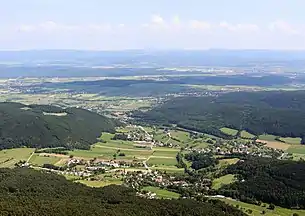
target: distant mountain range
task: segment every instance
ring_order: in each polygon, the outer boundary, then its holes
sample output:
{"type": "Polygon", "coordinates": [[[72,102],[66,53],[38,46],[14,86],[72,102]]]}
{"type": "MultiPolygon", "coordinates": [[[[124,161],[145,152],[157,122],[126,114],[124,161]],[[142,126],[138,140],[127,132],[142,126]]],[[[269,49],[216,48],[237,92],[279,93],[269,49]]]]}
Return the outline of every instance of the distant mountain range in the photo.
{"type": "Polygon", "coordinates": [[[0,63],[21,63],[25,64],[34,63],[73,63],[75,64],[80,63],[88,65],[119,64],[133,64],[137,63],[140,65],[145,63],[149,63],[153,65],[205,65],[231,65],[249,62],[250,61],[290,61],[305,60],[305,51],[281,50],[234,50],[212,49],[210,50],[134,50],[112,51],[93,51],[71,50],[39,50],[17,51],[0,51],[0,63]]]}

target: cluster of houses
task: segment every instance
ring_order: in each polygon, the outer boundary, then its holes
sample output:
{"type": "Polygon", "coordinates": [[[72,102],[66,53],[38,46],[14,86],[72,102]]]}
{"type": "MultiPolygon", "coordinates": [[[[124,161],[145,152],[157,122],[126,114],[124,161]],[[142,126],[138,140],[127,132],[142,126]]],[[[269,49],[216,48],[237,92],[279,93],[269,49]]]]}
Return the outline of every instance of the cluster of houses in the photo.
{"type": "Polygon", "coordinates": [[[157,171],[151,172],[144,172],[138,171],[140,172],[132,173],[128,173],[130,174],[125,177],[125,184],[129,186],[138,191],[144,186],[150,185],[153,186],[165,188],[170,187],[183,187],[181,188],[198,187],[208,189],[208,186],[212,184],[210,179],[203,179],[200,181],[194,184],[185,180],[181,179],[177,179],[176,177],[161,173],[157,171]]]}
{"type": "Polygon", "coordinates": [[[282,150],[273,149],[266,146],[258,142],[255,142],[241,143],[237,141],[227,141],[229,142],[225,142],[221,145],[215,146],[217,145],[210,145],[206,148],[198,149],[186,149],[202,153],[212,153],[216,155],[226,155],[226,156],[239,154],[240,155],[249,155],[263,157],[271,157],[275,156],[282,157],[286,157],[286,156],[282,150]]]}
{"type": "Polygon", "coordinates": [[[157,198],[157,194],[150,191],[139,191],[141,192],[137,192],[136,195],[143,198],[150,199],[155,199],[157,198]]]}

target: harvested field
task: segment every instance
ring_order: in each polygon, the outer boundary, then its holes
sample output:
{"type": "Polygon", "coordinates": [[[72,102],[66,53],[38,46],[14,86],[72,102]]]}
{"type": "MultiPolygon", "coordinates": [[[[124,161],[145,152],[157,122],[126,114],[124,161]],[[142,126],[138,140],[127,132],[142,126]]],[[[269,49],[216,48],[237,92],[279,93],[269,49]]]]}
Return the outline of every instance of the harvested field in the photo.
{"type": "Polygon", "coordinates": [[[291,145],[281,142],[273,141],[259,140],[255,140],[258,142],[265,143],[267,147],[274,148],[274,149],[287,150],[290,146],[291,145]]]}

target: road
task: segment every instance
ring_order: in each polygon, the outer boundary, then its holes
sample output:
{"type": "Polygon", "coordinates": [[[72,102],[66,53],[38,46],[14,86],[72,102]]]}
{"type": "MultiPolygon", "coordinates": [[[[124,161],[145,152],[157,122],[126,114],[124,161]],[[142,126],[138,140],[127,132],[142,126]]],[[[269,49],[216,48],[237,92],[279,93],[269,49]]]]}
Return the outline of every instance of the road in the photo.
{"type": "Polygon", "coordinates": [[[26,163],[29,163],[30,159],[31,159],[35,152],[33,152],[27,160],[26,163]]]}
{"type": "Polygon", "coordinates": [[[151,172],[151,170],[147,164],[147,161],[152,157],[150,156],[145,160],[144,159],[143,164],[146,169],[150,172],[151,172]]]}

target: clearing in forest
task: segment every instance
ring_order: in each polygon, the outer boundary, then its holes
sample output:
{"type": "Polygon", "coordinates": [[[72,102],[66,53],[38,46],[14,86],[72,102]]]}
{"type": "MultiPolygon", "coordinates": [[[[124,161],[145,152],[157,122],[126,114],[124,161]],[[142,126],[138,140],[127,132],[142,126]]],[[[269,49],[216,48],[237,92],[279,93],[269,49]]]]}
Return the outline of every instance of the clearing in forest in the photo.
{"type": "Polygon", "coordinates": [[[236,136],[238,132],[238,130],[233,129],[225,127],[220,129],[221,132],[230,136],[236,136]]]}

